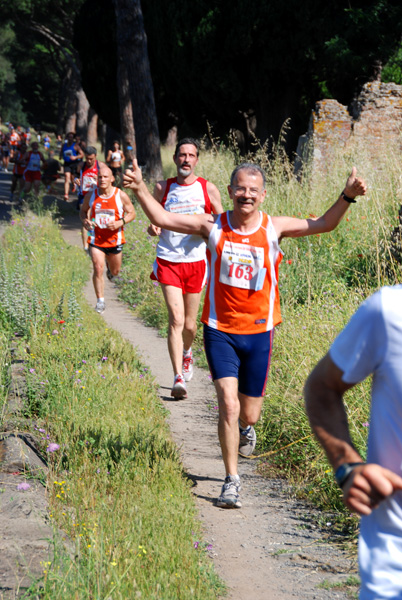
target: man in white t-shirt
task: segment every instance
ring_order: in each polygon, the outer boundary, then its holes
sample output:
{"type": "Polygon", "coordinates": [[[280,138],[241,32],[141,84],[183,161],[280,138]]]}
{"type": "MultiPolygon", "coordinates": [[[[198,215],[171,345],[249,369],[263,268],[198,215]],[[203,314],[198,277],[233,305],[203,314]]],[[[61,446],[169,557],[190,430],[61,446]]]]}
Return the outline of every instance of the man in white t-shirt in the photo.
{"type": "Polygon", "coordinates": [[[323,446],[335,471],[335,477],[343,492],[344,501],[350,510],[362,515],[359,542],[359,558],[361,581],[360,600],[402,599],[402,284],[392,287],[384,287],[363,303],[342,332],[338,336],[327,354],[318,364],[308,378],[305,389],[306,407],[310,422],[318,439],[323,446]],[[363,462],[350,437],[343,397],[344,392],[373,374],[370,425],[368,442],[367,463],[363,462]]]}

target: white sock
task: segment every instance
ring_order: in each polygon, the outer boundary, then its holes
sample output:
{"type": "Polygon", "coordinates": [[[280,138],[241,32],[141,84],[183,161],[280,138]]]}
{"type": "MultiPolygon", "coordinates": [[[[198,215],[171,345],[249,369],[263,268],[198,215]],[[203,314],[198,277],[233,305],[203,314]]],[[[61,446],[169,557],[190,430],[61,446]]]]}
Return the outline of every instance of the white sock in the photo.
{"type": "Polygon", "coordinates": [[[191,347],[187,350],[186,351],[183,347],[183,356],[186,357],[190,356],[191,354],[191,347]]]}

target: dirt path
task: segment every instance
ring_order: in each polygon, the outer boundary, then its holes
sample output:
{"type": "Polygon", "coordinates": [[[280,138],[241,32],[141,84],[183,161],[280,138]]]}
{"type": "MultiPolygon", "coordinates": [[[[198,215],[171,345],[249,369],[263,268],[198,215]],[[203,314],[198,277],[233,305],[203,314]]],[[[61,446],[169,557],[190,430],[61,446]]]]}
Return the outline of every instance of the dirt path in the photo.
{"type": "MultiPolygon", "coordinates": [[[[159,337],[155,330],[146,327],[118,300],[115,287],[106,280],[105,294],[106,310],[103,316],[106,322],[136,347],[157,381],[161,400],[170,412],[169,422],[173,438],[181,449],[182,460],[186,471],[194,484],[193,490],[205,532],[205,540],[212,545],[211,554],[218,572],[228,585],[230,600],[266,600],[271,597],[279,600],[348,598],[346,591],[339,586],[352,574],[356,574],[356,564],[334,545],[328,544],[315,524],[317,515],[303,503],[290,498],[286,484],[280,480],[265,480],[256,473],[253,461],[242,459],[239,470],[242,480],[242,496],[243,508],[239,510],[218,509],[214,504],[220,489],[224,473],[216,427],[217,415],[214,388],[206,372],[195,367],[194,377],[188,385],[188,400],[171,401],[170,394],[173,376],[168,355],[166,340],[159,337]],[[318,588],[328,581],[330,589],[318,588]]],[[[78,218],[68,217],[61,222],[64,239],[72,245],[81,245],[79,232],[74,223],[78,224],[78,218]]],[[[83,291],[91,307],[96,303],[91,280],[83,291]]]]}

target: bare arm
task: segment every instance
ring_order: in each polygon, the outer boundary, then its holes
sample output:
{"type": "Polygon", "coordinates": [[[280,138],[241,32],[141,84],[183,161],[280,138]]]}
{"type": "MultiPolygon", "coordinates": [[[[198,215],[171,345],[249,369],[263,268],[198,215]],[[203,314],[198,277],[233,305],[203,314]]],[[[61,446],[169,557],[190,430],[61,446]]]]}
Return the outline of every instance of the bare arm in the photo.
{"type": "MultiPolygon", "coordinates": [[[[79,173],[83,169],[84,163],[84,161],[81,161],[77,166],[77,170],[79,173]]],[[[75,179],[74,177],[74,182],[77,187],[78,187],[82,184],[81,183],[80,177],[76,177],[75,179]]]]}
{"type": "Polygon", "coordinates": [[[109,164],[111,162],[112,152],[113,151],[109,150],[106,158],[106,163],[109,164]]]}
{"type": "Polygon", "coordinates": [[[77,156],[76,157],[72,156],[71,158],[76,161],[82,161],[84,158],[84,154],[81,148],[77,143],[75,146],[75,151],[77,152],[77,156]]]}
{"type": "Polygon", "coordinates": [[[123,180],[124,187],[133,190],[145,213],[152,223],[162,228],[186,234],[196,234],[201,236],[207,238],[212,228],[214,221],[214,216],[206,214],[185,215],[172,213],[165,210],[155,198],[151,195],[142,179],[142,175],[135,158],[133,161],[133,171],[127,170],[124,175],[123,180]]]}
{"type": "MultiPolygon", "coordinates": [[[[343,372],[339,369],[327,354],[318,364],[310,375],[305,386],[305,399],[307,412],[313,431],[326,452],[329,460],[335,470],[341,465],[345,463],[363,462],[358,452],[354,447],[350,437],[348,423],[343,401],[343,394],[353,386],[342,381],[343,372]]],[[[376,464],[364,464],[355,467],[343,487],[343,500],[350,510],[361,515],[370,514],[378,506],[379,502],[402,488],[402,478],[391,471],[376,464]]]]}
{"type": "MultiPolygon", "coordinates": [[[[153,192],[153,196],[160,204],[166,189],[167,181],[160,181],[156,183],[153,192]]],[[[161,227],[157,226],[152,223],[150,223],[148,227],[147,231],[150,236],[159,236],[161,233],[161,227]]]]}
{"type": "Polygon", "coordinates": [[[208,181],[207,184],[207,191],[210,198],[212,210],[213,214],[219,214],[223,213],[223,208],[222,206],[220,193],[218,189],[215,185],[208,181]]]}
{"type": "MultiPolygon", "coordinates": [[[[307,219],[299,219],[291,217],[273,217],[272,221],[279,239],[286,237],[302,237],[331,231],[336,228],[342,219],[351,204],[342,198],[341,194],[337,201],[320,217],[315,217],[307,219]]],[[[352,199],[366,194],[367,186],[363,179],[356,176],[357,171],[354,166],[350,175],[347,180],[344,190],[345,195],[352,199]]]]}
{"type": "Polygon", "coordinates": [[[92,192],[91,191],[86,193],[83,200],[83,204],[81,206],[79,216],[84,228],[89,231],[93,228],[93,224],[91,222],[88,217],[89,213],[89,203],[92,192]]]}

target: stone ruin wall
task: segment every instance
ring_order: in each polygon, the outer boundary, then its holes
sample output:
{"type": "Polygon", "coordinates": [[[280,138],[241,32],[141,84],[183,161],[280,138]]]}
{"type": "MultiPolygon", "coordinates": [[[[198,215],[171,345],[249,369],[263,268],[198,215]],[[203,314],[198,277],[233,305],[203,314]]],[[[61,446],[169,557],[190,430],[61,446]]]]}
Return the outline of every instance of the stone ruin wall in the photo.
{"type": "Polygon", "coordinates": [[[375,155],[386,143],[402,151],[402,86],[392,83],[383,83],[379,81],[365,83],[358,97],[349,108],[332,99],[323,100],[317,103],[311,117],[307,134],[299,139],[295,168],[297,172],[306,161],[312,168],[313,173],[318,170],[324,172],[330,168],[335,152],[347,148],[356,143],[370,154],[375,155]]]}
{"type": "MultiPolygon", "coordinates": [[[[374,81],[366,83],[358,97],[352,104],[349,112],[347,107],[334,100],[323,100],[317,103],[311,117],[308,133],[300,137],[295,164],[295,172],[300,176],[302,165],[307,164],[311,169],[312,176],[316,173],[324,174],[328,171],[337,152],[356,146],[374,158],[386,148],[386,152],[395,151],[402,157],[402,86],[392,83],[384,83],[374,81]]],[[[402,204],[399,211],[399,223],[391,233],[389,249],[394,260],[402,265],[402,204]]]]}

